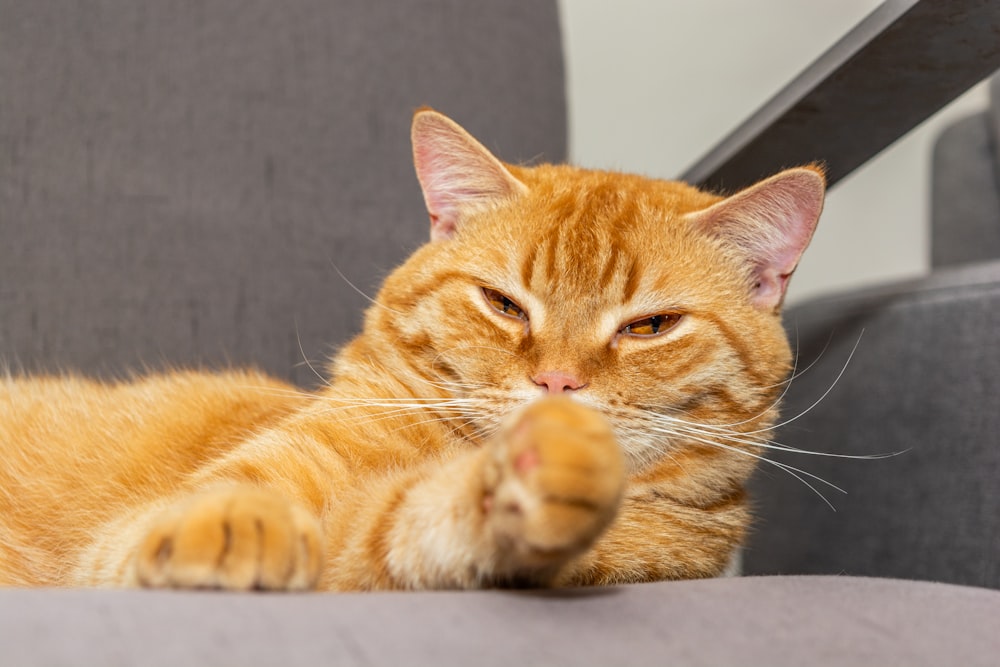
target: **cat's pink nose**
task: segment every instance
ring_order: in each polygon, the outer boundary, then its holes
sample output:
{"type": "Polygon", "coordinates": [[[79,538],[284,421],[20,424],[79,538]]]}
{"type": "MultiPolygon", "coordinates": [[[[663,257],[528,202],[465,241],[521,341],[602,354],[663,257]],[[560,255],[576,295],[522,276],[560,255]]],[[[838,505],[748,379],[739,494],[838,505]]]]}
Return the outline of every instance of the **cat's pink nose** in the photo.
{"type": "Polygon", "coordinates": [[[582,382],[571,374],[558,371],[536,373],[531,379],[536,385],[546,387],[548,394],[557,394],[581,389],[586,383],[582,382]]]}

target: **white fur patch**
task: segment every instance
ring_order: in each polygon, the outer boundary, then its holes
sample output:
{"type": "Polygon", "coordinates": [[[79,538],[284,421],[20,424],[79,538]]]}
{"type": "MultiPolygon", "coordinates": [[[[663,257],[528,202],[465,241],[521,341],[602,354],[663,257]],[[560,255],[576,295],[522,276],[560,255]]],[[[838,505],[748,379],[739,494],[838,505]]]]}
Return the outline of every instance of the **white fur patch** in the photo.
{"type": "Polygon", "coordinates": [[[737,577],[742,575],[743,563],[743,552],[742,547],[737,546],[733,551],[730,556],[728,564],[720,575],[720,577],[737,577]]]}

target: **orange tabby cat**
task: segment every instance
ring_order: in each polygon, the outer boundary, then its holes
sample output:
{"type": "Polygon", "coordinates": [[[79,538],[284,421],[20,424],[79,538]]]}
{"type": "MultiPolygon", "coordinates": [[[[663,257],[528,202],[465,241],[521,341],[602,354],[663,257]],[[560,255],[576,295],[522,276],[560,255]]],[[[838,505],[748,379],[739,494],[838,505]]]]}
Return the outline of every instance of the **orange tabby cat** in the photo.
{"type": "Polygon", "coordinates": [[[822,206],[825,179],[816,167],[787,170],[725,200],[680,183],[552,165],[529,168],[502,164],[451,119],[425,109],[413,121],[414,160],[431,220],[431,240],[389,277],[366,317],[364,331],[335,358],[330,385],[311,394],[253,372],[172,373],[109,385],[73,377],[0,379],[0,583],[8,585],[131,586],[240,589],[323,590],[598,584],[718,575],[742,541],[749,518],[743,486],[772,425],[791,357],[778,316],[787,281],[811,236],[822,206]]]}

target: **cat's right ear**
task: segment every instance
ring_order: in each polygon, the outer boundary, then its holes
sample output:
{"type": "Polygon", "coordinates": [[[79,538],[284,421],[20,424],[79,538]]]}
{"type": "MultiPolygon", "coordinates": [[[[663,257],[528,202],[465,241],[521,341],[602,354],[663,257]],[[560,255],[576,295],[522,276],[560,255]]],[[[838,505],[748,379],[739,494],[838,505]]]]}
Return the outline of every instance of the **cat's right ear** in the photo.
{"type": "Polygon", "coordinates": [[[527,187],[513,176],[503,164],[458,124],[432,109],[424,108],[414,114],[411,132],[415,168],[430,218],[432,240],[444,240],[453,237],[464,216],[473,211],[525,192],[527,187]]]}

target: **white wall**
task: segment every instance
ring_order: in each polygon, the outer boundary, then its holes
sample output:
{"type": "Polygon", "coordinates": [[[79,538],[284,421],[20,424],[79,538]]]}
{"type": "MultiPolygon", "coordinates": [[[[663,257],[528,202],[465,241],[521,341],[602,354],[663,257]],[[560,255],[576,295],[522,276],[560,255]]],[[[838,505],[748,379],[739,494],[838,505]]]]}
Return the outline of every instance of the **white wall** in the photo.
{"type": "MultiPolygon", "coordinates": [[[[880,3],[873,0],[560,0],[567,62],[571,161],[584,166],[632,171],[669,179],[677,176],[880,3]]],[[[942,125],[986,106],[986,89],[980,85],[856,172],[831,191],[818,232],[793,281],[789,295],[790,303],[816,294],[924,273],[928,266],[928,184],[931,141],[942,125]]]]}

